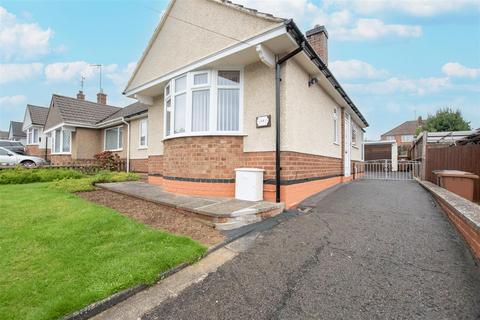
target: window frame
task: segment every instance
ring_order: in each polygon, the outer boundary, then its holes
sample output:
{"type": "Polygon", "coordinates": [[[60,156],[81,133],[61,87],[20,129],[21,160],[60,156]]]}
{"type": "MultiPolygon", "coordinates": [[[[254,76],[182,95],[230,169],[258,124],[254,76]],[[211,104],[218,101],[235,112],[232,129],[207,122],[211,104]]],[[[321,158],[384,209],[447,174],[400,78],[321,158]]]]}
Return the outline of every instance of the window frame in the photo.
{"type": "Polygon", "coordinates": [[[181,137],[198,136],[233,135],[244,135],[244,126],[243,122],[244,118],[244,72],[243,67],[228,67],[224,68],[201,70],[185,73],[169,80],[164,91],[164,104],[163,108],[164,116],[164,125],[163,132],[164,140],[181,137]],[[217,129],[218,91],[219,88],[239,88],[239,123],[238,130],[232,131],[222,131],[217,129]],[[193,91],[209,90],[209,113],[208,130],[204,131],[192,131],[192,125],[193,91]],[[180,92],[175,94],[175,80],[184,76],[187,76],[186,99],[186,109],[185,113],[186,117],[185,132],[181,133],[174,133],[175,105],[175,95],[181,94],[180,92]],[[218,71],[238,71],[240,83],[236,86],[228,85],[218,85],[218,71]],[[194,75],[207,73],[207,84],[202,84],[194,85],[194,75]],[[170,134],[167,133],[167,104],[170,100],[170,134]],[[169,95],[167,95],[167,86],[169,89],[169,95]]]}
{"type": "Polygon", "coordinates": [[[31,127],[27,129],[27,145],[39,145],[40,143],[40,128],[36,127],[31,127]],[[37,138],[35,141],[35,130],[37,133],[37,138]]]}
{"type": "Polygon", "coordinates": [[[406,135],[401,135],[400,140],[400,141],[404,143],[413,142],[414,140],[414,135],[410,135],[408,134],[406,135]]]}
{"type": "Polygon", "coordinates": [[[148,118],[144,118],[139,120],[139,130],[138,149],[147,149],[148,147],[148,118]],[[143,122],[145,125],[145,144],[142,144],[141,140],[142,136],[142,126],[143,122]]]}
{"type": "Polygon", "coordinates": [[[51,154],[56,155],[69,155],[71,154],[72,146],[72,132],[73,131],[62,128],[58,128],[54,130],[53,129],[51,136],[52,139],[51,154]],[[70,140],[69,146],[69,150],[67,151],[63,151],[63,137],[64,133],[68,133],[69,135],[69,142],[70,140]],[[57,144],[56,133],[58,130],[60,133],[60,139],[59,150],[57,153],[55,150],[56,142],[57,144]]]}
{"type": "Polygon", "coordinates": [[[351,143],[353,147],[357,147],[358,146],[357,141],[358,139],[357,134],[358,132],[356,124],[352,122],[351,127],[351,143]]]}
{"type": "Polygon", "coordinates": [[[123,125],[119,125],[119,126],[112,127],[104,129],[104,151],[109,151],[114,152],[123,151],[123,125]],[[106,142],[107,142],[106,139],[107,131],[109,131],[110,130],[117,130],[117,148],[115,149],[107,149],[106,142]],[[122,133],[121,136],[118,132],[120,131],[120,127],[122,129],[122,133]],[[120,139],[122,142],[122,146],[120,149],[120,139]]]}
{"type": "Polygon", "coordinates": [[[339,123],[339,108],[334,106],[333,113],[334,129],[333,143],[337,145],[339,145],[339,123]]]}

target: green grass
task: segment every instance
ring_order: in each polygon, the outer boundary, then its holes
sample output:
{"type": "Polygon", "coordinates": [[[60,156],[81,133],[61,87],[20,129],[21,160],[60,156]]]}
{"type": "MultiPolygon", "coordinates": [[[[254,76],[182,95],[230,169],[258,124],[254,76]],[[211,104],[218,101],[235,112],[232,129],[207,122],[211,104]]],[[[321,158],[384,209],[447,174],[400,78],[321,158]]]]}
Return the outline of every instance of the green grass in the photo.
{"type": "Polygon", "coordinates": [[[123,289],[142,283],[152,284],[160,273],[180,263],[196,261],[207,249],[189,238],[176,236],[150,228],[123,216],[111,209],[91,203],[63,190],[51,187],[51,183],[36,183],[35,184],[5,185],[0,187],[0,319],[54,319],[70,313],[123,289]]]}
{"type": "Polygon", "coordinates": [[[138,180],[139,176],[135,173],[117,172],[102,171],[93,176],[90,176],[86,178],[76,179],[64,179],[54,182],[51,186],[58,189],[70,192],[74,192],[89,191],[95,190],[94,183],[111,182],[116,182],[131,181],[138,180]]]}

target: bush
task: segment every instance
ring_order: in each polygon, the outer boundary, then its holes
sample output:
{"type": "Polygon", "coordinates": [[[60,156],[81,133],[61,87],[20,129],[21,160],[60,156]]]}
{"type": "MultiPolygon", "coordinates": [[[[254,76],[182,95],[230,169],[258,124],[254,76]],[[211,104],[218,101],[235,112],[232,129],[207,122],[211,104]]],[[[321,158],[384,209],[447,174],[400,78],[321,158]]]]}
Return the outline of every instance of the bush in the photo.
{"type": "Polygon", "coordinates": [[[94,157],[96,161],[102,169],[109,170],[119,170],[121,161],[119,155],[115,154],[110,151],[104,151],[94,155],[94,157]]]}
{"type": "Polygon", "coordinates": [[[64,179],[77,179],[85,177],[85,175],[78,171],[70,169],[65,169],[57,168],[53,169],[47,168],[29,169],[21,167],[17,167],[12,169],[5,169],[0,171],[0,185],[7,184],[22,184],[38,182],[47,182],[64,179]]]}
{"type": "Polygon", "coordinates": [[[65,179],[57,181],[52,185],[55,188],[67,191],[68,192],[78,192],[91,191],[95,190],[94,184],[97,183],[111,182],[115,182],[134,181],[139,179],[138,175],[134,173],[118,172],[102,171],[97,174],[93,176],[87,178],[79,179],[65,179]]]}

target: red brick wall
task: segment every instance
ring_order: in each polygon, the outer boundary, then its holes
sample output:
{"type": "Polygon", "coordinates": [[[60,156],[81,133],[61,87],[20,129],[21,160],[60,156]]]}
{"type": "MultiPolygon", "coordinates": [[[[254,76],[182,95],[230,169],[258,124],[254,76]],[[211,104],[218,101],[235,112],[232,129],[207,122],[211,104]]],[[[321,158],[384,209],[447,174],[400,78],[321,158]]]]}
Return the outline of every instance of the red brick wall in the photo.
{"type": "Polygon", "coordinates": [[[148,172],[149,168],[148,164],[149,160],[147,159],[131,159],[130,162],[130,171],[137,172],[145,173],[148,172]]]}
{"type": "MultiPolygon", "coordinates": [[[[274,151],[264,152],[243,152],[243,137],[190,137],[169,140],[165,141],[165,152],[163,160],[163,175],[167,177],[176,177],[196,179],[235,179],[235,168],[248,167],[261,168],[265,170],[264,180],[273,180],[275,176],[275,155],[274,151]]],[[[281,153],[281,180],[295,180],[342,175],[342,159],[294,152],[285,151],[281,153]]]]}
{"type": "Polygon", "coordinates": [[[244,166],[243,137],[233,136],[202,136],[200,137],[191,137],[171,139],[164,141],[164,177],[177,177],[199,179],[234,179],[235,175],[234,169],[244,166]]]}
{"type": "MultiPolygon", "coordinates": [[[[40,157],[44,159],[45,159],[45,153],[46,149],[40,149],[38,145],[26,145],[25,148],[26,153],[29,155],[40,157]]],[[[47,160],[48,160],[50,152],[49,148],[48,150],[47,148],[47,160]]]]}
{"type": "Polygon", "coordinates": [[[151,175],[163,175],[163,155],[153,155],[148,157],[148,173],[151,175]]]}
{"type": "Polygon", "coordinates": [[[71,155],[51,155],[51,159],[50,160],[52,165],[67,165],[72,163],[73,161],[71,155]]]}

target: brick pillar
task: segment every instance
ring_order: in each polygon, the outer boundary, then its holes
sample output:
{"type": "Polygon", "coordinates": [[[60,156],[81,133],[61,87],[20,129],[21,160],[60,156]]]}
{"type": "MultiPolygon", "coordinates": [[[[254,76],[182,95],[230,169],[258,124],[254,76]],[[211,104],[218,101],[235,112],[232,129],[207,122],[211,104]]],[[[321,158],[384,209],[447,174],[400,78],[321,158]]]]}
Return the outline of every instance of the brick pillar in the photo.
{"type": "Polygon", "coordinates": [[[104,93],[103,92],[99,92],[98,94],[97,92],[97,103],[106,105],[107,103],[107,95],[104,93]]]}

